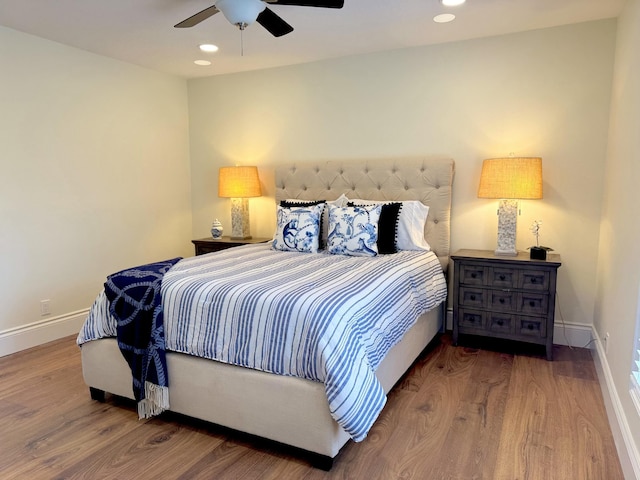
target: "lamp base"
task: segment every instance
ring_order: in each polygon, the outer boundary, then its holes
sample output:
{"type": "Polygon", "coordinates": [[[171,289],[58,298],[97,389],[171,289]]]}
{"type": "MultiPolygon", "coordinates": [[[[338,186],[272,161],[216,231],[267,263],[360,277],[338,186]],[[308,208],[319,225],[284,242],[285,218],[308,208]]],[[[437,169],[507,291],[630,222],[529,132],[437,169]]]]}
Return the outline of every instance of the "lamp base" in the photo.
{"type": "Polygon", "coordinates": [[[232,240],[243,240],[252,238],[250,231],[248,200],[247,198],[231,198],[231,212],[232,230],[230,236],[232,240]]]}
{"type": "Polygon", "coordinates": [[[517,220],[518,204],[516,200],[506,199],[500,200],[498,212],[498,233],[496,255],[507,256],[517,256],[516,245],[516,232],[517,220]]]}
{"type": "Polygon", "coordinates": [[[517,256],[518,254],[519,253],[515,250],[502,250],[496,249],[493,253],[497,256],[517,256]]]}

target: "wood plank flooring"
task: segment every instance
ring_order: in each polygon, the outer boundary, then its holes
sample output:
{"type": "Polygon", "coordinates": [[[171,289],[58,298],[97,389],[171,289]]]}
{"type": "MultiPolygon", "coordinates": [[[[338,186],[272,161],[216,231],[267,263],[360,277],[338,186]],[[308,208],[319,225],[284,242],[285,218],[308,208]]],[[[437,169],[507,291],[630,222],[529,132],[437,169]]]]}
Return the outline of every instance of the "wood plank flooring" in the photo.
{"type": "Polygon", "coordinates": [[[306,460],[290,450],[208,424],[172,414],[139,422],[132,402],[109,396],[105,404],[91,400],[81,374],[80,352],[72,336],[0,359],[0,479],[343,479],[577,479],[610,480],[623,479],[590,351],[556,346],[552,363],[534,355],[519,355],[452,346],[448,334],[434,341],[389,395],[387,405],[364,443],[347,443],[330,472],[313,469],[306,460]]]}

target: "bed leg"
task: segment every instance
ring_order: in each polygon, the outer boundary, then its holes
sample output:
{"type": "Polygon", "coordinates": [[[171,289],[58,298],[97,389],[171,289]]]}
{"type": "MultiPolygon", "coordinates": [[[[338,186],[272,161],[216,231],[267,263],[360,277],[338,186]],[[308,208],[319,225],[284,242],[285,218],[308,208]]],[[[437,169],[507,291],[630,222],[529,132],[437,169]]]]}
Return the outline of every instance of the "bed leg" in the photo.
{"type": "Polygon", "coordinates": [[[317,454],[311,454],[310,458],[310,462],[313,467],[325,471],[329,471],[332,469],[333,463],[334,458],[328,456],[317,454]]]}
{"type": "Polygon", "coordinates": [[[447,321],[447,303],[445,299],[440,305],[440,313],[442,320],[441,327],[440,325],[439,333],[443,334],[446,333],[447,321]]]}
{"type": "Polygon", "coordinates": [[[95,400],[99,402],[104,403],[106,400],[105,395],[105,391],[93,387],[89,387],[91,399],[95,400]]]}

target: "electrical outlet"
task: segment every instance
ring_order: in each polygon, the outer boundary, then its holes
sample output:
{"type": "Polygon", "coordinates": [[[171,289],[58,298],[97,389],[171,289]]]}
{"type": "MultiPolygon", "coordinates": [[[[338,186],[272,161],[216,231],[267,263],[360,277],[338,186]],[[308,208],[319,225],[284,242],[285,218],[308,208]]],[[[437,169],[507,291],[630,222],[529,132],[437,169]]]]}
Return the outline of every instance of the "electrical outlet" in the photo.
{"type": "Polygon", "coordinates": [[[603,343],[605,354],[608,354],[609,340],[610,336],[609,332],[606,332],[603,341],[603,343]]]}
{"type": "Polygon", "coordinates": [[[50,305],[50,300],[48,299],[44,299],[46,300],[41,300],[40,304],[41,310],[41,316],[46,316],[51,314],[50,305]]]}

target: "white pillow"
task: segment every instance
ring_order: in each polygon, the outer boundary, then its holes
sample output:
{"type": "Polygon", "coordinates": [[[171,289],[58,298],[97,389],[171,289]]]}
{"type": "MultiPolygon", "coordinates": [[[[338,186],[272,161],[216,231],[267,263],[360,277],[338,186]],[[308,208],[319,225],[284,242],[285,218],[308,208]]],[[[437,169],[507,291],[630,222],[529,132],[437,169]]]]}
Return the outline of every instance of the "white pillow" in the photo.
{"type": "Polygon", "coordinates": [[[347,206],[347,202],[349,201],[348,197],[344,194],[342,194],[335,200],[326,202],[330,205],[333,205],[339,207],[343,207],[347,206]]]}
{"type": "Polygon", "coordinates": [[[327,251],[332,254],[337,254],[355,256],[374,256],[378,255],[377,241],[378,223],[382,205],[368,206],[340,207],[329,205],[329,230],[327,244],[327,251]]]}
{"type": "MultiPolygon", "coordinates": [[[[397,237],[397,246],[398,250],[421,250],[430,251],[431,247],[424,237],[425,224],[430,208],[419,201],[401,201],[402,205],[398,222],[397,237]]],[[[376,201],[361,199],[348,199],[353,205],[370,205],[374,204],[378,205],[390,203],[395,203],[395,201],[376,201]]]]}
{"type": "Polygon", "coordinates": [[[277,224],[272,243],[272,248],[277,250],[288,251],[295,251],[313,253],[317,253],[319,246],[320,215],[324,207],[324,203],[315,206],[294,208],[295,209],[277,206],[277,224]]]}

